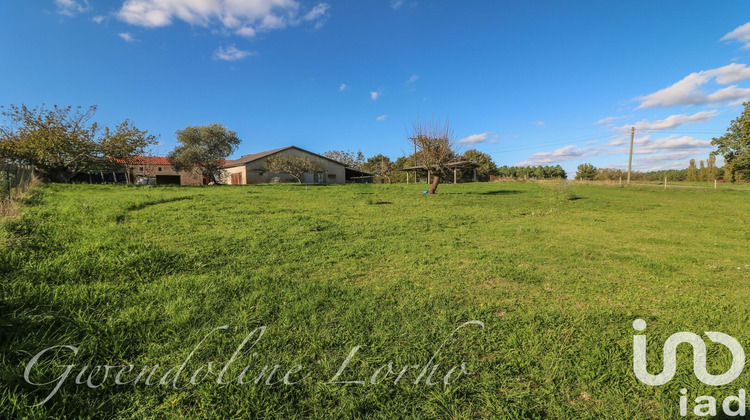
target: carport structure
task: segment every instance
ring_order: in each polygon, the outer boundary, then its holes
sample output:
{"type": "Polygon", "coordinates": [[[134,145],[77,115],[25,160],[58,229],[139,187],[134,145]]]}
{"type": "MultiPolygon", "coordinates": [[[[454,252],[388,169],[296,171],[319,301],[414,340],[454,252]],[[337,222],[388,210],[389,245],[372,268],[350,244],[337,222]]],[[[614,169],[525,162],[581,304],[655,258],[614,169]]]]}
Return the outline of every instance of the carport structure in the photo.
{"type": "MultiPolygon", "coordinates": [[[[471,168],[473,169],[472,182],[477,182],[477,173],[476,168],[480,166],[476,163],[468,161],[459,161],[455,162],[452,162],[445,165],[447,168],[453,171],[453,183],[455,184],[459,181],[458,172],[471,168]]],[[[414,173],[414,183],[417,183],[420,174],[426,174],[427,184],[430,184],[431,173],[438,168],[433,166],[430,170],[424,166],[420,165],[418,166],[405,167],[399,170],[401,171],[405,171],[407,175],[407,183],[409,183],[410,173],[414,173]]]]}

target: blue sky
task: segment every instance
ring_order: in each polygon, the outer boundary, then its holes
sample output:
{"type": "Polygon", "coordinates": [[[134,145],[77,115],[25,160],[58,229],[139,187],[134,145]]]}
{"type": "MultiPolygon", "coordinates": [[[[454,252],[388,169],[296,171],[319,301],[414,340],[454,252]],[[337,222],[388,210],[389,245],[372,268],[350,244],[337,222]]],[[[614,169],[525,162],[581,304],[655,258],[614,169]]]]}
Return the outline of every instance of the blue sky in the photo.
{"type": "Polygon", "coordinates": [[[561,164],[572,176],[578,163],[589,162],[597,166],[627,167],[628,127],[636,125],[635,169],[685,168],[690,158],[705,159],[711,150],[710,138],[723,134],[731,120],[740,115],[742,101],[750,99],[750,1],[552,1],[236,0],[7,0],[0,7],[0,104],[98,105],[97,120],[109,126],[127,118],[160,138],[156,154],[165,154],[175,146],[174,130],[216,121],[237,132],[243,141],[235,156],[293,144],[320,153],[330,149],[361,150],[367,156],[382,153],[395,158],[410,150],[406,136],[415,119],[449,119],[460,145],[489,153],[498,165],[533,164],[561,164]]]}

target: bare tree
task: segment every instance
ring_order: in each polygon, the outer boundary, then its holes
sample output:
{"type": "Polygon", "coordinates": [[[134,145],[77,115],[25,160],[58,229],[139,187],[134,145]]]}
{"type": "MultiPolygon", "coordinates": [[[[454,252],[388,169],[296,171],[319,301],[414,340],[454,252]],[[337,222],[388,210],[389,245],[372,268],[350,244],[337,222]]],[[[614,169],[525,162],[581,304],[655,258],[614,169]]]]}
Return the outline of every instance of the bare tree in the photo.
{"type": "Polygon", "coordinates": [[[409,140],[416,145],[416,165],[421,167],[433,176],[432,183],[428,193],[435,194],[440,181],[449,178],[452,171],[448,164],[455,161],[458,155],[454,148],[455,144],[454,139],[454,134],[447,119],[444,124],[430,120],[429,124],[418,120],[417,122],[413,123],[412,130],[409,140]]]}

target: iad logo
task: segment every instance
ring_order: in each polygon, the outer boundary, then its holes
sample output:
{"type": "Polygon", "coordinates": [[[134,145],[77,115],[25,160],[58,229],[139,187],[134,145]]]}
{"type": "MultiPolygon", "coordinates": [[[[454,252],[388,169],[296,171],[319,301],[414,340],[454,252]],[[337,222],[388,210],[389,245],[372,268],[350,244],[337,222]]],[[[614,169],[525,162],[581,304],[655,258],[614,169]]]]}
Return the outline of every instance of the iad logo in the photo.
{"type": "MultiPolygon", "coordinates": [[[[653,386],[659,386],[667,383],[674,377],[676,370],[676,350],[678,345],[684,343],[690,344],[693,348],[693,367],[695,376],[705,384],[715,386],[725,385],[733,381],[742,373],[745,362],[745,354],[743,348],[732,336],[719,332],[705,332],[706,336],[712,341],[726,346],[731,352],[733,359],[730,369],[721,375],[713,375],[708,373],[706,369],[706,349],[705,342],[696,334],[689,332],[678,332],[668,338],[663,347],[663,371],[657,375],[652,375],[647,372],[646,349],[646,335],[633,335],[633,369],[636,376],[643,383],[653,386]]],[[[647,324],[643,319],[638,319],[633,322],[633,328],[637,331],[645,331],[647,324]]]]}
{"type": "MultiPolygon", "coordinates": [[[[741,345],[732,337],[726,334],[718,332],[704,332],[711,341],[727,347],[732,355],[732,363],[729,370],[719,375],[709,374],[706,369],[706,346],[704,340],[696,334],[689,332],[679,332],[670,336],[664,344],[663,349],[663,367],[660,374],[654,375],[648,373],[646,357],[646,335],[633,335],[633,369],[636,376],[641,382],[651,386],[658,386],[663,385],[672,380],[676,372],[676,350],[678,345],[683,343],[690,344],[693,349],[693,370],[696,377],[705,384],[713,386],[725,385],[737,379],[743,370],[745,362],[745,354],[741,345]]],[[[728,396],[722,401],[721,408],[726,416],[744,416],[746,411],[745,402],[745,389],[740,389],[737,396],[728,396]]],[[[696,416],[715,416],[717,412],[717,399],[709,395],[695,397],[693,411],[696,416]]],[[[680,389],[679,407],[681,416],[687,416],[688,410],[687,389],[680,389]]],[[[647,326],[646,322],[640,318],[633,322],[633,327],[636,331],[643,332],[647,326]]]]}

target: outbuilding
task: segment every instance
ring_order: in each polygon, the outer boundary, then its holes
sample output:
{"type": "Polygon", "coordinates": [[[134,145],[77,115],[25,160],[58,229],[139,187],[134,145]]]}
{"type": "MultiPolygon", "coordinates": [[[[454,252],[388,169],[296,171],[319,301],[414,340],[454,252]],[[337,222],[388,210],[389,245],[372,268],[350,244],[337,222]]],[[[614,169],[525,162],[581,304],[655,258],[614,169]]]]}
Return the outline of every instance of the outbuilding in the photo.
{"type": "Polygon", "coordinates": [[[227,162],[224,166],[223,183],[237,185],[282,182],[297,182],[290,174],[267,172],[266,165],[268,158],[279,155],[295,157],[305,157],[319,164],[323,171],[312,173],[305,173],[303,183],[334,184],[344,184],[346,180],[346,166],[340,162],[294,146],[280,148],[243,156],[238,159],[227,162]]]}

